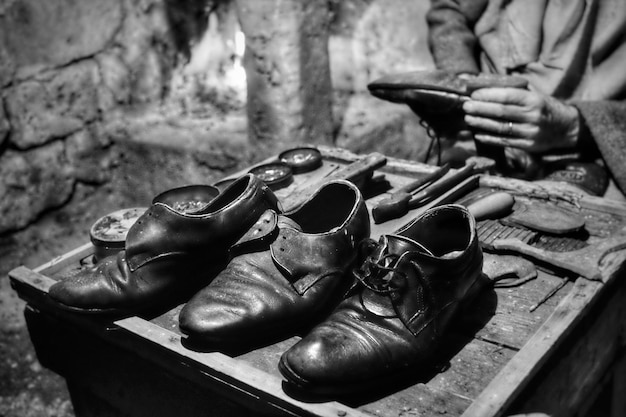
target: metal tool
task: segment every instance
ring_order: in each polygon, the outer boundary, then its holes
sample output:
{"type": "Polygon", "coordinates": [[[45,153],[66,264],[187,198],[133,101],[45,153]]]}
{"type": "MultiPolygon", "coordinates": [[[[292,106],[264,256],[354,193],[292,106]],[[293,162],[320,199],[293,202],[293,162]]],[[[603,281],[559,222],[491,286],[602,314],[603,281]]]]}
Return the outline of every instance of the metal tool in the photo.
{"type": "Polygon", "coordinates": [[[446,164],[435,171],[421,178],[411,182],[393,193],[388,197],[381,200],[372,210],[372,217],[376,223],[380,223],[390,218],[394,218],[395,213],[405,213],[409,210],[408,206],[409,202],[413,196],[413,192],[421,190],[425,186],[432,183],[442,177],[448,172],[450,168],[449,164],[446,164]]]}
{"type": "Polygon", "coordinates": [[[399,199],[392,203],[384,206],[375,207],[376,210],[372,210],[372,215],[376,223],[381,223],[385,221],[401,217],[408,213],[412,209],[418,208],[423,206],[452,189],[475,174],[473,163],[469,163],[461,169],[454,173],[432,182],[415,194],[407,201],[404,199],[399,199]]]}
{"type": "Polygon", "coordinates": [[[553,288],[540,300],[529,308],[529,312],[533,312],[534,311],[552,297],[561,289],[566,285],[569,280],[569,278],[567,277],[563,277],[559,283],[553,288]]]}

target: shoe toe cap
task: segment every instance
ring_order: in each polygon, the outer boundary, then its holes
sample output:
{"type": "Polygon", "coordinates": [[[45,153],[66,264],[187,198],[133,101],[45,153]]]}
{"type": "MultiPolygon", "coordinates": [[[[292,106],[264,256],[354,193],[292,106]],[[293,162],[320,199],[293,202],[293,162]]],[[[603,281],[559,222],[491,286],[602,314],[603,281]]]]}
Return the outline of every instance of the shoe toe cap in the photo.
{"type": "Polygon", "coordinates": [[[89,269],[78,272],[78,274],[59,281],[50,287],[48,293],[49,297],[54,301],[64,306],[80,310],[98,310],[111,308],[115,306],[119,295],[115,288],[101,275],[97,269],[89,269]]]}
{"type": "Polygon", "coordinates": [[[358,342],[339,332],[326,330],[321,332],[318,327],[315,332],[308,335],[281,356],[281,372],[289,381],[298,385],[335,384],[354,377],[353,373],[360,368],[359,361],[361,354],[361,347],[358,342]]]}
{"type": "Polygon", "coordinates": [[[244,335],[243,331],[246,324],[245,317],[250,314],[238,307],[221,303],[215,300],[205,300],[193,299],[184,306],[179,315],[179,327],[182,332],[192,338],[209,341],[223,341],[232,337],[240,337],[244,335]]]}

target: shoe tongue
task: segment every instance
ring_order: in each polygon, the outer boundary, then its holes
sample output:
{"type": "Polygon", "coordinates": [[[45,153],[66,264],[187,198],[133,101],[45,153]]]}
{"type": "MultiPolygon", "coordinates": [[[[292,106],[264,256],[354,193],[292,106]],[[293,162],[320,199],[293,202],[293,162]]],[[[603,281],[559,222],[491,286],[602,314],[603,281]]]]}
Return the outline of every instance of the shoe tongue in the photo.
{"type": "Polygon", "coordinates": [[[296,222],[292,219],[288,217],[282,215],[278,215],[277,223],[279,228],[289,228],[294,229],[301,232],[302,230],[301,226],[296,222]]]}
{"type": "Polygon", "coordinates": [[[387,253],[397,255],[401,255],[406,252],[418,252],[433,256],[432,252],[425,247],[419,243],[409,238],[398,235],[385,235],[381,237],[382,247],[386,247],[387,253]],[[384,244],[384,240],[386,240],[386,245],[384,244]]]}

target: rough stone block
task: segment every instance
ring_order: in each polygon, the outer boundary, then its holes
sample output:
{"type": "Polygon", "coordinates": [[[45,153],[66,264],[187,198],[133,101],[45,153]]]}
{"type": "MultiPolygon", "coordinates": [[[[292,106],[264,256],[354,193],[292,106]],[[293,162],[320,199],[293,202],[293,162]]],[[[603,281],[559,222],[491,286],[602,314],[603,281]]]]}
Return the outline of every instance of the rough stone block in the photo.
{"type": "Polygon", "coordinates": [[[99,107],[102,112],[106,112],[112,110],[121,105],[129,104],[131,97],[130,85],[131,75],[131,71],[121,58],[120,54],[117,50],[112,48],[111,50],[98,54],[95,58],[101,79],[98,92],[99,103],[99,107]]]}
{"type": "Polygon", "coordinates": [[[425,15],[430,3],[426,1],[385,0],[334,0],[332,9],[334,17],[331,27],[331,36],[329,44],[334,88],[360,92],[366,91],[367,83],[385,74],[432,68],[433,63],[427,44],[427,29],[425,15]]]}
{"type": "Polygon", "coordinates": [[[407,106],[383,101],[367,94],[367,93],[353,95],[347,104],[341,129],[337,136],[337,146],[343,147],[357,153],[368,153],[376,151],[389,156],[405,159],[423,161],[426,156],[427,150],[431,140],[417,118],[407,106]]]}
{"type": "Polygon", "coordinates": [[[38,217],[42,212],[59,206],[66,202],[72,193],[74,183],[65,154],[63,141],[56,141],[46,145],[24,152],[9,150],[0,156],[0,193],[3,197],[0,201],[0,234],[9,231],[23,228],[38,217]]]}
{"type": "Polygon", "coordinates": [[[6,41],[2,30],[0,30],[0,87],[3,87],[7,85],[12,81],[14,74],[16,70],[14,61],[10,56],[6,46],[6,41]]]}
{"type": "Polygon", "coordinates": [[[93,184],[101,184],[109,180],[112,176],[113,158],[109,148],[110,143],[107,136],[99,134],[95,126],[90,126],[69,136],[66,140],[66,156],[69,163],[72,168],[73,177],[78,181],[93,184]]]}
{"type": "Polygon", "coordinates": [[[223,117],[212,117],[201,119],[178,117],[172,119],[157,113],[150,113],[122,117],[109,121],[103,129],[103,134],[111,139],[112,164],[116,165],[109,186],[125,199],[133,199],[139,203],[147,205],[156,194],[171,188],[192,184],[210,184],[263,158],[264,152],[271,152],[266,149],[256,149],[248,142],[246,121],[243,112],[223,117]]]}
{"type": "Polygon", "coordinates": [[[2,99],[0,96],[0,147],[8,136],[8,134],[10,130],[10,124],[8,119],[4,108],[4,104],[2,99]]]}
{"type": "Polygon", "coordinates": [[[91,56],[100,51],[111,41],[123,20],[121,0],[79,0],[14,0],[0,3],[0,39],[4,42],[13,62],[27,74],[42,68],[58,67],[83,58],[91,56]]]}
{"type": "Polygon", "coordinates": [[[83,128],[85,124],[95,120],[98,115],[98,100],[97,93],[98,75],[97,68],[93,61],[89,60],[72,65],[57,72],[53,72],[46,78],[22,82],[8,89],[6,98],[7,108],[12,127],[10,138],[13,144],[19,148],[24,149],[43,144],[53,139],[66,136],[83,128]]]}
{"type": "Polygon", "coordinates": [[[332,121],[330,71],[327,45],[330,16],[327,1],[242,0],[237,2],[242,29],[246,36],[246,50],[244,62],[248,78],[248,115],[251,138],[258,141],[290,143],[307,142],[330,143],[332,139],[332,121]]]}
{"type": "Polygon", "coordinates": [[[183,55],[183,51],[177,50],[177,45],[175,41],[179,35],[176,28],[171,25],[170,16],[177,14],[176,10],[181,7],[180,3],[190,3],[158,0],[144,0],[140,1],[124,0],[124,22],[115,38],[116,44],[120,46],[119,50],[115,52],[124,64],[129,68],[128,89],[132,102],[137,103],[143,103],[162,99],[167,87],[173,69],[176,65],[178,56],[183,55]]]}

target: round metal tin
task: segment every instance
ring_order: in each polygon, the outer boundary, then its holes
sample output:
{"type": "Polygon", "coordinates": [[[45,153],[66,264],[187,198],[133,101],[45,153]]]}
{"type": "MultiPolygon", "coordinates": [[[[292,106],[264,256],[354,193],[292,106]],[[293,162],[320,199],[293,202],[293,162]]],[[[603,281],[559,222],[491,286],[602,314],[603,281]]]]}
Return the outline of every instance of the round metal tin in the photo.
{"type": "Polygon", "coordinates": [[[319,168],[322,164],[322,157],[320,151],[313,147],[300,147],[296,148],[290,149],[279,154],[278,159],[291,167],[294,174],[305,173],[319,168]]]}
{"type": "Polygon", "coordinates": [[[94,247],[94,257],[96,262],[108,256],[111,256],[124,249],[127,232],[136,221],[148,208],[142,207],[136,207],[119,210],[106,215],[94,222],[90,229],[90,239],[94,247]]]}
{"type": "Polygon", "coordinates": [[[282,162],[271,162],[253,168],[248,172],[256,176],[266,184],[270,189],[274,190],[286,186],[293,180],[292,169],[290,166],[282,162]]]}

